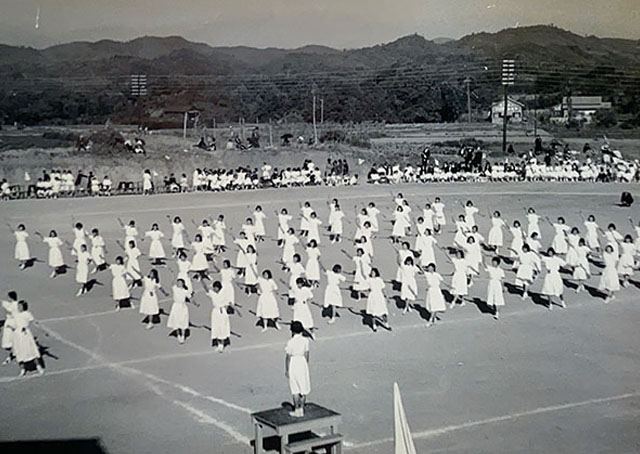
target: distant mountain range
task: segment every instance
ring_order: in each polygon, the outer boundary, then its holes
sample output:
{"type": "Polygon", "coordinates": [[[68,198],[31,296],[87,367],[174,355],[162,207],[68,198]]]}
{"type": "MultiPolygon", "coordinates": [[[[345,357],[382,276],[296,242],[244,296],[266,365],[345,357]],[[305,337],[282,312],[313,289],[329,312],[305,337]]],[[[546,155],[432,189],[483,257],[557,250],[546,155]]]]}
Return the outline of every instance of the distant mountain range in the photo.
{"type": "Polygon", "coordinates": [[[633,89],[632,78],[640,64],[640,41],[580,36],[552,26],[535,26],[502,30],[497,33],[477,33],[455,40],[441,38],[431,41],[417,35],[409,35],[389,43],[360,49],[342,50],[312,45],[294,49],[235,47],[216,47],[188,41],[180,37],[142,37],[126,42],[108,40],[62,44],[39,50],[31,48],[0,45],[0,106],[5,119],[27,121],[73,121],[89,121],[106,117],[126,117],[136,113],[127,98],[129,74],[148,74],[150,96],[145,101],[144,116],[174,105],[197,105],[207,116],[220,118],[255,117],[284,118],[293,114],[308,118],[309,91],[313,90],[325,98],[328,118],[339,120],[454,121],[465,108],[464,79],[471,77],[475,103],[486,108],[499,92],[501,58],[516,58],[520,91],[560,96],[573,76],[573,91],[598,90],[597,96],[633,89]],[[42,113],[26,108],[35,103],[42,113]],[[73,105],[65,110],[61,100],[73,105]]]}

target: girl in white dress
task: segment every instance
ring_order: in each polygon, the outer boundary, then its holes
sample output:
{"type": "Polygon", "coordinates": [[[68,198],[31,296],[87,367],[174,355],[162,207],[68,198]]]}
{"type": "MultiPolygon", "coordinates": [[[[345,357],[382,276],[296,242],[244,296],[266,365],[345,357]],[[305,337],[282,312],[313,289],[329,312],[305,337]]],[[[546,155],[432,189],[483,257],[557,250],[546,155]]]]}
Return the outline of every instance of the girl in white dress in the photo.
{"type": "Polygon", "coordinates": [[[540,237],[541,233],[539,223],[540,216],[536,214],[535,208],[530,207],[527,211],[527,220],[528,224],[527,233],[527,237],[531,237],[531,236],[535,231],[540,237]]]}
{"type": "Polygon", "coordinates": [[[48,237],[44,238],[39,232],[35,232],[36,235],[42,238],[43,242],[47,244],[49,248],[48,259],[48,264],[52,271],[50,277],[52,279],[56,277],[61,269],[65,266],[61,248],[64,243],[57,235],[56,230],[51,230],[48,237]]]}
{"type": "MultiPolygon", "coordinates": [[[[174,255],[177,257],[180,252],[185,250],[184,235],[186,229],[180,217],[176,215],[171,223],[172,229],[172,234],[171,243],[173,250],[174,255]]],[[[166,216],[170,219],[170,216],[166,216]]]]}
{"type": "Polygon", "coordinates": [[[502,281],[505,277],[504,270],[500,266],[501,261],[499,257],[493,257],[491,261],[491,265],[486,267],[486,271],[489,276],[489,281],[487,289],[487,305],[493,308],[494,314],[494,319],[499,320],[499,308],[505,305],[502,281]]]}
{"type": "Polygon", "coordinates": [[[208,290],[203,280],[202,282],[203,286],[212,303],[211,320],[211,339],[212,347],[216,347],[217,352],[222,353],[226,347],[230,345],[230,337],[231,333],[230,324],[230,318],[228,310],[230,306],[228,301],[226,301],[222,292],[222,284],[218,281],[213,282],[212,287],[208,290]]]}
{"type": "Polygon", "coordinates": [[[255,249],[257,243],[256,232],[255,226],[253,222],[253,219],[249,217],[250,218],[246,218],[244,223],[241,227],[241,231],[244,232],[248,241],[248,244],[253,245],[255,249]]]}
{"type": "Polygon", "coordinates": [[[540,258],[536,252],[532,251],[528,243],[524,243],[519,260],[518,268],[515,279],[515,286],[522,288],[522,299],[524,300],[528,294],[528,288],[533,282],[535,278],[541,271],[541,262],[540,258]]]}
{"type": "Polygon", "coordinates": [[[247,260],[246,255],[247,248],[251,243],[244,231],[240,231],[237,238],[232,242],[237,246],[237,250],[235,266],[238,272],[238,276],[244,276],[246,271],[247,264],[247,260]]]}
{"type": "Polygon", "coordinates": [[[562,278],[560,274],[560,269],[567,264],[563,259],[556,254],[554,248],[550,247],[547,251],[547,256],[542,259],[543,262],[547,271],[544,279],[541,294],[548,297],[548,309],[551,310],[553,303],[553,298],[558,297],[562,308],[566,307],[563,296],[563,292],[564,288],[562,278]]]}
{"type": "Polygon", "coordinates": [[[40,351],[36,343],[30,328],[30,323],[37,323],[32,314],[28,310],[28,304],[24,301],[17,302],[17,311],[11,321],[12,327],[14,331],[13,340],[13,352],[21,370],[19,376],[24,376],[26,373],[26,365],[31,362],[35,362],[35,365],[39,374],[43,375],[44,371],[41,359],[40,351]]]}
{"type": "Polygon", "coordinates": [[[126,266],[126,273],[132,280],[130,288],[138,287],[142,287],[142,275],[141,268],[139,262],[139,258],[142,254],[140,250],[138,249],[134,240],[130,240],[128,244],[128,248],[124,251],[127,257],[126,266]]]}
{"type": "Polygon", "coordinates": [[[309,305],[313,297],[313,294],[310,288],[306,286],[305,279],[301,277],[298,277],[295,283],[295,288],[290,291],[290,297],[293,301],[292,307],[293,311],[292,321],[300,321],[305,330],[311,332],[314,328],[314,323],[311,311],[309,305]]]}
{"type": "Polygon", "coordinates": [[[197,229],[200,233],[203,245],[203,251],[207,262],[213,261],[213,256],[215,249],[212,238],[215,230],[211,226],[208,219],[203,219],[197,229]]]}
{"type": "Polygon", "coordinates": [[[127,245],[131,241],[137,241],[138,231],[134,220],[130,220],[126,226],[122,220],[122,219],[118,218],[117,220],[123,229],[125,236],[123,244],[127,245]]]}
{"type": "Polygon", "coordinates": [[[570,233],[566,234],[568,247],[567,253],[565,259],[567,265],[572,271],[578,264],[578,254],[577,249],[580,238],[579,231],[577,227],[572,227],[570,233]]]}
{"type": "Polygon", "coordinates": [[[235,301],[235,292],[234,281],[237,275],[236,271],[231,267],[231,262],[227,259],[225,259],[222,264],[222,268],[220,270],[221,281],[222,287],[222,292],[224,296],[231,306],[235,301]]]}
{"type": "Polygon", "coordinates": [[[611,244],[615,253],[618,258],[620,254],[619,247],[619,242],[623,241],[623,236],[617,231],[617,227],[614,223],[610,223],[607,228],[607,231],[602,233],[606,240],[607,244],[611,244]]]}
{"type": "Polygon", "coordinates": [[[619,275],[622,279],[622,286],[627,287],[629,282],[629,278],[633,275],[633,271],[636,266],[634,255],[636,250],[635,245],[633,242],[633,237],[629,234],[627,234],[620,245],[621,253],[618,264],[617,269],[619,275]]]}
{"type": "Polygon", "coordinates": [[[415,302],[417,298],[418,288],[416,279],[416,275],[421,270],[414,263],[413,257],[409,256],[404,261],[400,267],[400,275],[401,293],[400,297],[404,303],[403,314],[412,311],[411,304],[415,302]]]}
{"type": "Polygon", "coordinates": [[[308,236],[309,232],[309,225],[308,221],[310,218],[312,211],[313,213],[313,209],[309,201],[305,201],[303,206],[301,206],[300,228],[300,232],[301,236],[308,236]]]}
{"type": "MultiPolygon", "coordinates": [[[[514,220],[512,226],[510,228],[510,232],[512,236],[512,241],[510,247],[510,256],[516,259],[518,258],[522,249],[524,242],[524,235],[521,226],[520,222],[518,220],[514,220]]],[[[514,259],[514,269],[518,267],[514,259]]]]}
{"type": "Polygon", "coordinates": [[[367,299],[365,311],[366,315],[369,317],[373,331],[377,331],[377,325],[379,324],[389,331],[391,329],[388,322],[388,312],[386,296],[384,292],[385,284],[383,280],[380,276],[380,271],[376,268],[372,268],[367,281],[367,285],[369,292],[367,299]]]}
{"type": "Polygon", "coordinates": [[[450,304],[450,308],[452,308],[458,304],[462,307],[466,305],[465,298],[468,294],[468,288],[467,273],[468,264],[465,258],[464,251],[458,250],[453,258],[446,256],[453,265],[454,271],[451,281],[451,293],[454,297],[450,304]]]}
{"type": "Polygon", "coordinates": [[[14,259],[19,261],[19,268],[22,270],[26,268],[27,262],[31,261],[31,256],[27,242],[27,239],[29,236],[24,224],[19,224],[14,234],[16,241],[14,252],[14,259]]]}
{"type": "Polygon", "coordinates": [[[145,315],[146,325],[146,329],[148,330],[152,329],[157,320],[159,323],[159,317],[160,311],[157,294],[160,290],[166,297],[169,294],[161,287],[158,273],[156,269],[151,269],[148,275],[143,280],[143,292],[140,301],[140,306],[139,313],[145,315]]]}
{"type": "Polygon", "coordinates": [[[100,234],[98,228],[93,228],[91,234],[91,259],[95,266],[91,273],[94,274],[99,271],[107,270],[107,264],[105,258],[105,242],[103,238],[100,234]]]}
{"type": "Polygon", "coordinates": [[[225,235],[226,229],[225,219],[224,215],[220,214],[215,221],[214,221],[210,239],[214,252],[218,253],[222,253],[226,251],[226,239],[225,235]]]}
{"type": "Polygon", "coordinates": [[[444,212],[445,204],[441,202],[440,197],[435,197],[433,205],[435,215],[434,222],[434,231],[436,234],[440,232],[442,227],[446,225],[446,217],[444,212]]]}
{"type": "Polygon", "coordinates": [[[605,293],[605,305],[612,301],[615,297],[614,293],[620,290],[619,276],[617,270],[618,255],[616,254],[612,245],[608,243],[605,247],[603,254],[603,259],[605,266],[600,279],[599,285],[599,289],[605,293]]]}
{"type": "Polygon", "coordinates": [[[566,225],[565,221],[563,217],[558,217],[556,222],[554,223],[549,220],[549,218],[546,218],[550,225],[554,228],[555,232],[551,247],[553,248],[556,254],[566,254],[568,251],[568,244],[566,236],[570,229],[570,227],[566,225]]]}
{"type": "Polygon", "coordinates": [[[413,253],[410,248],[410,243],[405,241],[401,245],[401,249],[396,249],[397,255],[396,266],[397,264],[397,269],[394,281],[394,286],[401,283],[401,268],[405,261],[409,257],[413,257],[413,253]]]}
{"type": "Polygon", "coordinates": [[[310,285],[317,287],[319,286],[320,276],[320,265],[319,260],[321,253],[317,243],[314,239],[311,239],[308,244],[307,249],[306,247],[307,261],[305,267],[305,275],[310,285]]]}
{"type": "Polygon", "coordinates": [[[341,209],[340,205],[336,204],[331,206],[333,207],[329,217],[329,235],[331,243],[337,243],[341,241],[341,237],[343,233],[343,225],[344,213],[341,209]]]}
{"type": "Polygon", "coordinates": [[[278,220],[278,225],[277,240],[278,246],[282,247],[284,245],[284,241],[285,237],[289,231],[290,228],[288,223],[292,220],[292,216],[288,214],[288,210],[286,208],[282,208],[280,213],[276,213],[278,220]]]}
{"type": "Polygon", "coordinates": [[[303,417],[306,398],[310,391],[310,383],[308,363],[309,361],[309,339],[303,335],[305,331],[303,325],[299,322],[294,321],[291,325],[292,338],[287,342],[285,349],[286,354],[285,363],[285,375],[288,379],[291,393],[293,398],[294,406],[294,411],[288,413],[294,417],[303,417]]]}
{"type": "Polygon", "coordinates": [[[600,229],[597,223],[594,215],[589,215],[583,224],[586,230],[586,242],[592,252],[600,252],[601,248],[598,233],[600,229]]]}
{"type": "Polygon", "coordinates": [[[89,289],[88,287],[89,265],[92,260],[91,255],[87,249],[87,244],[80,245],[80,249],[77,253],[77,257],[76,276],[75,275],[76,282],[81,285],[76,294],[78,297],[87,293],[89,289]]]}
{"type": "Polygon", "coordinates": [[[491,224],[492,226],[489,232],[487,242],[494,252],[499,255],[500,253],[500,249],[503,245],[503,233],[502,228],[506,225],[504,221],[501,217],[501,213],[499,211],[495,211],[491,217],[491,224]]]}
{"type": "Polygon", "coordinates": [[[436,238],[432,234],[432,229],[426,229],[423,235],[418,235],[416,239],[415,249],[420,255],[420,266],[425,268],[431,263],[436,263],[434,247],[438,246],[436,238]]]}
{"type": "Polygon", "coordinates": [[[195,235],[194,242],[190,245],[194,251],[194,255],[193,260],[191,264],[191,269],[195,274],[196,279],[210,279],[209,274],[208,276],[209,267],[205,251],[205,245],[202,238],[202,235],[198,233],[195,235]]]}
{"type": "Polygon", "coordinates": [[[83,244],[86,245],[86,239],[87,233],[84,228],[82,223],[78,222],[73,226],[74,240],[72,246],[72,255],[77,255],[80,250],[80,248],[83,244]]]}
{"type": "Polygon", "coordinates": [[[576,264],[573,269],[572,279],[577,283],[576,293],[580,293],[584,288],[584,283],[591,275],[588,256],[590,249],[586,244],[585,238],[579,238],[577,246],[574,248],[576,255],[576,264]]]}
{"type": "Polygon", "coordinates": [[[423,209],[423,213],[422,217],[424,221],[424,228],[433,231],[435,227],[435,212],[432,207],[431,203],[427,202],[423,209]]]}
{"type": "Polygon", "coordinates": [[[262,330],[263,332],[267,331],[270,322],[278,331],[279,327],[278,320],[280,316],[276,293],[278,288],[270,270],[264,270],[261,277],[258,280],[258,292],[259,296],[257,302],[256,315],[258,318],[258,324],[262,326],[262,330]]]}
{"type": "Polygon", "coordinates": [[[246,294],[253,294],[257,293],[257,286],[259,274],[258,271],[258,256],[256,251],[253,245],[248,245],[245,256],[246,261],[246,265],[244,277],[245,291],[246,294]]]}
{"type": "Polygon", "coordinates": [[[336,309],[344,307],[340,285],[346,281],[346,279],[342,274],[342,266],[336,263],[331,270],[324,270],[327,278],[327,285],[325,289],[323,307],[328,314],[329,319],[326,323],[331,324],[335,323],[336,309]]]}
{"type": "Polygon", "coordinates": [[[320,236],[319,231],[322,221],[318,218],[317,213],[314,211],[310,213],[310,216],[307,221],[308,229],[308,241],[315,240],[317,244],[320,244],[320,236]]]}
{"type": "Polygon", "coordinates": [[[469,228],[466,219],[464,215],[459,215],[457,220],[453,219],[456,229],[453,241],[454,246],[458,248],[463,249],[466,243],[466,237],[469,231],[469,228]]]}
{"type": "MultiPolygon", "coordinates": [[[[187,302],[190,301],[190,293],[183,280],[178,279],[172,288],[173,302],[170,310],[170,314],[167,321],[167,327],[171,329],[171,333],[177,332],[177,337],[180,344],[185,343],[186,332],[189,327],[189,310],[187,306],[187,302]]],[[[194,302],[192,303],[196,305],[198,305],[194,302]]]]}
{"type": "Polygon", "coordinates": [[[468,265],[467,270],[467,280],[469,288],[473,286],[473,277],[478,275],[482,268],[483,262],[482,250],[480,244],[476,240],[474,236],[469,235],[466,240],[466,243],[464,247],[465,256],[468,265]]]}
{"type": "Polygon", "coordinates": [[[440,287],[443,280],[442,276],[436,272],[436,267],[435,263],[430,263],[426,268],[425,276],[427,283],[427,290],[425,306],[430,315],[426,325],[430,326],[434,324],[437,318],[437,314],[440,312],[445,312],[446,308],[445,299],[440,287]]]}
{"type": "Polygon", "coordinates": [[[295,236],[295,232],[293,228],[289,228],[284,237],[283,238],[283,251],[282,255],[283,269],[290,269],[293,261],[293,257],[295,254],[295,245],[300,243],[299,239],[295,236]]]}
{"type": "Polygon", "coordinates": [[[367,213],[369,217],[369,221],[371,222],[372,229],[374,233],[378,232],[379,230],[379,222],[378,217],[380,213],[380,211],[376,206],[374,202],[369,202],[367,208],[367,213]]]}
{"type": "Polygon", "coordinates": [[[13,337],[15,333],[15,326],[13,322],[13,318],[18,311],[18,297],[16,291],[9,291],[7,295],[8,300],[2,300],[2,307],[6,312],[5,320],[2,333],[1,343],[1,347],[7,352],[7,356],[1,365],[9,364],[15,357],[13,353],[13,337]]]}
{"type": "Polygon", "coordinates": [[[475,224],[476,226],[475,215],[479,212],[478,208],[474,206],[473,202],[469,199],[464,207],[465,213],[465,217],[467,224],[467,226],[470,230],[475,224]]]}
{"type": "Polygon", "coordinates": [[[266,232],[264,223],[267,217],[263,211],[261,206],[257,205],[253,211],[254,223],[256,239],[261,242],[263,242],[266,235],[266,232]]]}
{"type": "Polygon", "coordinates": [[[371,271],[371,264],[370,257],[366,255],[364,249],[358,247],[355,256],[351,257],[355,265],[354,278],[352,286],[352,296],[357,300],[364,296],[364,292],[368,289],[368,277],[371,271]]]}
{"type": "MultiPolygon", "coordinates": [[[[129,287],[127,285],[125,277],[128,273],[124,265],[124,261],[122,257],[118,256],[113,264],[109,267],[112,274],[112,296],[115,302],[116,311],[118,311],[130,301],[129,287]]],[[[132,309],[134,308],[134,304],[130,304],[132,309]]]]}
{"type": "Polygon", "coordinates": [[[392,242],[396,243],[400,242],[402,238],[406,235],[407,230],[410,226],[410,221],[405,212],[402,206],[398,206],[393,214],[394,219],[393,222],[393,227],[391,235],[392,242]]]}
{"type": "Polygon", "coordinates": [[[165,235],[159,230],[159,226],[157,223],[153,223],[150,231],[145,232],[145,237],[151,239],[149,250],[149,257],[152,261],[151,264],[155,266],[160,266],[165,265],[166,256],[161,240],[165,235]]]}
{"type": "Polygon", "coordinates": [[[181,279],[184,281],[187,288],[190,292],[191,295],[193,292],[192,282],[189,273],[191,270],[192,266],[185,251],[181,250],[178,254],[176,263],[177,267],[177,279],[181,279]]]}

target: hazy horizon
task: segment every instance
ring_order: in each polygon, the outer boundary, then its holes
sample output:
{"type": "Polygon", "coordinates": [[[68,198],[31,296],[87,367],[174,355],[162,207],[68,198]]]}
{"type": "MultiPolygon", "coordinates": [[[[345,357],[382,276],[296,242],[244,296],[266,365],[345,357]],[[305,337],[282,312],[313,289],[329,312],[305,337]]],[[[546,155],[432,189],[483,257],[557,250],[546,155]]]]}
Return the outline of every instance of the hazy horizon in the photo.
{"type": "Polygon", "coordinates": [[[41,48],[74,41],[98,41],[104,39],[127,41],[143,36],[180,36],[191,41],[203,42],[213,46],[237,46],[295,48],[311,45],[324,45],[339,49],[363,47],[388,42],[416,32],[428,39],[444,37],[452,39],[479,32],[493,32],[512,27],[551,24],[578,34],[614,38],[640,39],[640,11],[637,0],[612,0],[606,3],[599,0],[539,0],[534,4],[513,0],[400,0],[391,4],[378,0],[353,0],[346,2],[327,0],[322,3],[310,0],[247,0],[235,3],[222,0],[190,0],[178,4],[172,0],[137,0],[133,2],[122,0],[23,0],[0,6],[0,43],[41,48]]]}

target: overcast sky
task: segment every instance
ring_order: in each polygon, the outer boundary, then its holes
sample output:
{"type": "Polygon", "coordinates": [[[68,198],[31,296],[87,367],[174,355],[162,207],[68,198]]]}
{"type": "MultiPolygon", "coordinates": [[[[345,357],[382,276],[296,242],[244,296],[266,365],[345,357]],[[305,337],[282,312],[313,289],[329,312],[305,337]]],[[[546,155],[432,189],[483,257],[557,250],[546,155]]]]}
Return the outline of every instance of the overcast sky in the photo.
{"type": "Polygon", "coordinates": [[[457,38],[474,32],[485,31],[491,32],[510,27],[539,24],[553,24],[580,34],[640,39],[640,0],[296,0],[0,0],[0,43],[41,47],[68,41],[110,39],[126,40],[145,35],[181,35],[188,39],[205,42],[212,45],[240,45],[293,48],[308,44],[323,44],[338,48],[351,48],[387,42],[411,33],[418,33],[428,38],[446,37],[457,38]],[[38,28],[35,23],[39,6],[40,12],[38,28]]]}

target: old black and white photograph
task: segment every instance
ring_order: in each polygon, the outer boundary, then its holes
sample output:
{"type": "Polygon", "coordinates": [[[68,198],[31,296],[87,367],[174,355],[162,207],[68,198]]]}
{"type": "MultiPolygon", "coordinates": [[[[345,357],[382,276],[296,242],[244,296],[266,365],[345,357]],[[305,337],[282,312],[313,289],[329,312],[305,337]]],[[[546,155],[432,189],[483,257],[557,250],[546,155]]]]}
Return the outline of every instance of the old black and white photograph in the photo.
{"type": "Polygon", "coordinates": [[[640,453],[640,65],[640,0],[323,0],[0,0],[0,453],[217,454],[640,453]]]}

